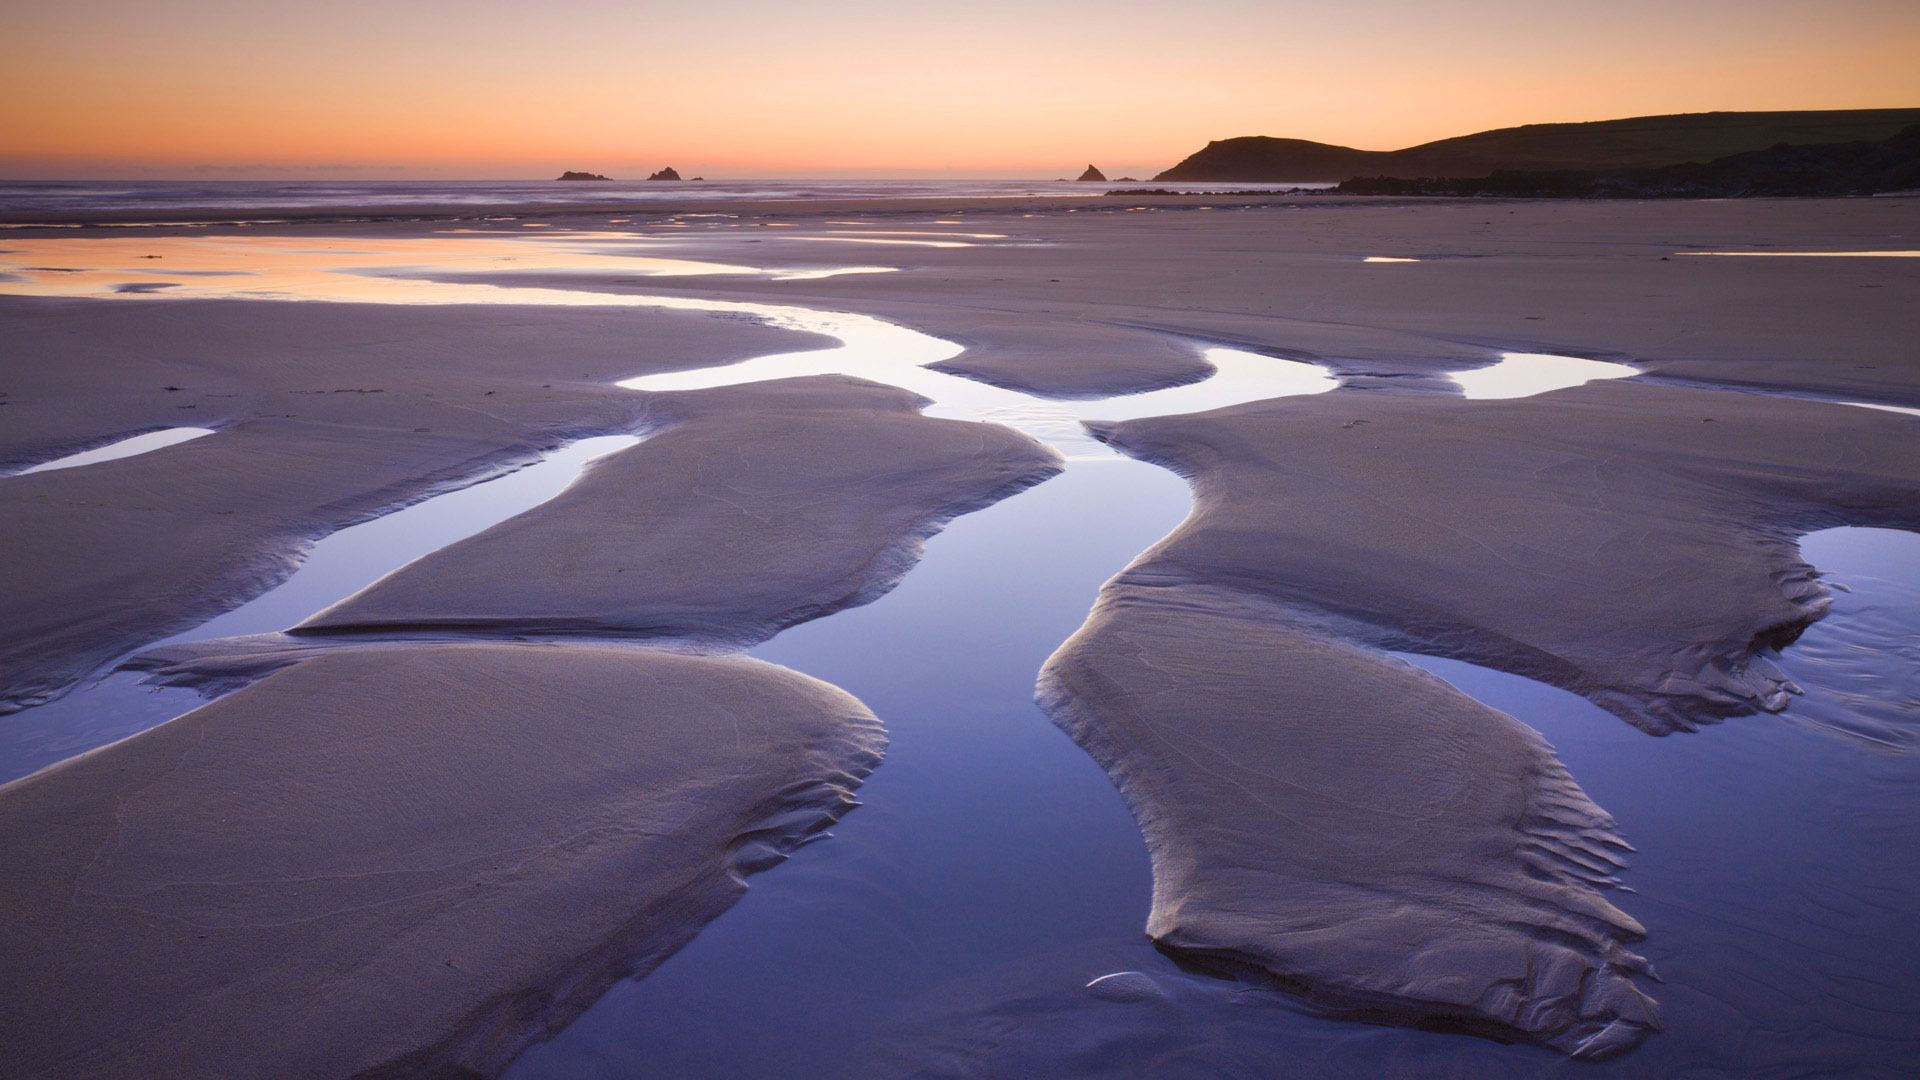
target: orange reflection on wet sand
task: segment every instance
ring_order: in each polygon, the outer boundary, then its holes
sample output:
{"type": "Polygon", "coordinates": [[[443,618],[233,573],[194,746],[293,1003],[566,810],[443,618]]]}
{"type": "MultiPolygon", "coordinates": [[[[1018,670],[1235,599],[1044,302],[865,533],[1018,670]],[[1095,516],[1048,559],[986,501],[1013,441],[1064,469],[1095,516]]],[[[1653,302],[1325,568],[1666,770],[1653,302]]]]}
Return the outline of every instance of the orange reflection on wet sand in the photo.
{"type": "Polygon", "coordinates": [[[74,237],[9,239],[0,250],[0,293],[66,297],[124,294],[352,299],[392,303],[397,279],[487,272],[574,272],[656,276],[738,275],[796,279],[888,270],[883,267],[838,267],[824,270],[774,269],[668,257],[625,232],[548,232],[535,237],[451,231],[446,235],[426,238],[330,239],[283,237],[74,237]]]}

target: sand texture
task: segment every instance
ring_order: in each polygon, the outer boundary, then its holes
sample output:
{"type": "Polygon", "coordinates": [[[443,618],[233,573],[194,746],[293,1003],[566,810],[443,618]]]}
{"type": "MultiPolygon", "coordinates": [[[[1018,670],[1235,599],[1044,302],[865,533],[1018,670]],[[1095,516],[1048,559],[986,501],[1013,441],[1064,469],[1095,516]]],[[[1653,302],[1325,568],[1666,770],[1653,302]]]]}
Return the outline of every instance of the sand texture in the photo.
{"type": "Polygon", "coordinates": [[[942,319],[923,311],[917,321],[921,330],[965,346],[962,355],[929,367],[1042,397],[1081,398],[1137,393],[1200,381],[1214,371],[1188,343],[1172,337],[1085,322],[1002,315],[988,319],[967,311],[942,319]]]}
{"type": "Polygon", "coordinates": [[[311,542],[334,530],[521,465],[574,437],[645,427],[644,396],[609,384],[636,373],[728,360],[820,338],[699,316],[628,309],[397,308],[351,304],[6,298],[5,424],[0,424],[0,459],[23,466],[155,428],[187,424],[217,428],[214,435],[148,454],[76,469],[0,478],[0,535],[6,536],[6,558],[0,561],[0,713],[60,694],[103,662],[234,606],[287,577],[311,542]]]}
{"type": "MultiPolygon", "coordinates": [[[[1795,547],[1802,532],[1845,524],[1920,529],[1920,419],[1837,402],[1920,407],[1914,316],[1920,258],[1726,258],[1707,251],[1920,251],[1920,198],[1559,202],[1206,196],[619,206],[635,236],[703,259],[799,269],[896,268],[812,279],[502,271],[458,280],[789,305],[878,316],[963,346],[941,369],[1042,396],[1083,397],[1195,380],[1209,342],[1323,364],[1346,388],[1199,413],[1092,425],[1099,438],[1193,483],[1194,515],[1110,582],[1085,627],[1047,663],[1041,701],[1114,778],[1146,834],[1155,873],[1150,933],[1171,952],[1276,985],[1337,1014],[1525,1040],[1586,1058],[1625,1052],[1662,1023],[1651,993],[1701,1021],[1700,1044],[1770,1046],[1784,1028],[1641,980],[1635,919],[1608,901],[1625,850],[1610,821],[1537,735],[1383,651],[1448,656],[1564,687],[1656,735],[1779,707],[1793,691],[1765,657],[1826,610],[1825,589],[1795,547]],[[1513,400],[1466,401],[1448,375],[1506,351],[1629,362],[1644,375],[1513,400]],[[972,247],[806,241],[809,229],[948,229],[972,247]]],[[[771,827],[776,848],[835,812],[877,748],[872,720],[830,689],[760,665],[577,642],[628,634],[735,647],[886,591],[944,521],[1052,475],[1055,455],[1004,429],[925,417],[910,393],[833,376],[665,395],[616,389],[616,379],[826,344],[747,321],[640,309],[1,298],[0,465],[20,467],[143,430],[190,423],[219,433],[148,455],[62,473],[0,478],[0,712],[58,693],[100,665],[259,593],[328,531],[520,464],[584,434],[651,431],[547,504],[411,565],[288,634],[164,649],[135,662],[164,681],[232,694],[190,715],[0,790],[11,837],[2,969],[15,974],[1,1053],[24,1075],[404,1075],[429,1066],[487,1074],[633,964],[645,968],[723,906],[759,857],[739,838],[771,827]],[[404,636],[576,634],[572,644],[419,645],[404,636]]],[[[342,208],[286,225],[197,229],[194,236],[426,237],[445,222],[326,222],[342,208]]],[[[577,207],[476,228],[610,227],[605,208],[577,207]]],[[[1719,941],[1781,979],[1766,932],[1743,925],[1719,941]]],[[[1657,930],[1645,950],[1696,948],[1659,928],[1674,909],[1625,905],[1657,930]]],[[[1766,823],[1715,824],[1772,859],[1766,823]]],[[[1837,888],[1835,926],[1868,904],[1837,888]]]]}
{"type": "MultiPolygon", "coordinates": [[[[1239,200],[1195,196],[1177,199],[1010,200],[969,210],[960,229],[1005,233],[1014,239],[949,250],[750,240],[809,228],[809,217],[846,217],[848,208],[743,204],[741,227],[701,236],[701,256],[749,263],[778,257],[812,266],[885,263],[901,270],[788,283],[744,278],[652,278],[621,283],[599,274],[491,274],[488,279],[621,292],[719,296],[873,314],[972,347],[941,367],[981,367],[976,377],[1049,392],[1191,372],[1194,359],[1159,352],[1158,335],[1173,334],[1313,360],[1382,388],[1434,388],[1439,372],[1490,363],[1502,349],[1626,361],[1668,379],[1920,406],[1920,374],[1913,369],[1911,297],[1920,259],[1823,259],[1814,274],[1804,259],[1713,257],[1692,252],[1920,249],[1920,199],[1578,201],[1292,198],[1238,210],[1239,200]],[[791,231],[752,228],[754,217],[797,226],[791,231]],[[1415,264],[1369,264],[1367,256],[1418,258],[1415,264]],[[1043,327],[1047,349],[1016,347],[1043,327]],[[1145,331],[1131,346],[1107,330],[1145,331]],[[1080,327],[1094,330],[1085,348],[1073,342],[1080,327]]],[[[925,228],[910,206],[875,203],[864,213],[874,228],[925,228]]]]}
{"type": "Polygon", "coordinates": [[[431,554],[299,625],[295,633],[435,628],[668,636],[730,646],[757,643],[789,625],[870,600],[886,591],[918,560],[922,541],[953,517],[990,504],[1058,472],[1058,454],[1006,427],[921,416],[923,401],[905,390],[835,375],[648,396],[653,415],[670,423],[638,446],[600,460],[560,496],[484,532],[431,554]]]}
{"type": "Polygon", "coordinates": [[[1660,1024],[1660,1011],[1629,979],[1644,964],[1625,947],[1643,928],[1600,896],[1625,850],[1608,816],[1592,804],[1536,733],[1397,659],[1284,626],[1245,603],[1200,587],[1109,586],[1086,626],[1049,661],[1041,680],[1040,703],[1111,772],[1146,835],[1154,866],[1154,899],[1147,930],[1159,944],[1187,955],[1258,967],[1321,1006],[1379,1020],[1451,1021],[1468,1030],[1525,1037],[1582,1057],[1604,1057],[1629,1049],[1660,1024]]]}
{"type": "Polygon", "coordinates": [[[1610,381],[1507,402],[1347,391],[1248,405],[1213,413],[1132,421],[1100,428],[1108,442],[1194,480],[1197,514],[1123,575],[1125,581],[1156,586],[1200,582],[1255,595],[1294,610],[1297,618],[1379,645],[1468,660],[1572,689],[1652,734],[1688,729],[1726,716],[1784,707],[1791,688],[1758,653],[1787,643],[1826,609],[1826,594],[1792,542],[1802,532],[1843,524],[1920,528],[1920,445],[1906,416],[1825,403],[1610,381]]]}
{"type": "Polygon", "coordinates": [[[843,691],[760,661],[679,656],[632,648],[487,644],[336,651],[312,657],[158,728],[0,788],[0,817],[10,838],[0,961],[12,988],[0,1013],[0,1049],[11,1077],[380,1077],[496,1074],[524,1045],[568,1020],[617,978],[650,968],[741,895],[743,874],[765,866],[852,806],[850,791],[877,762],[885,739],[875,718],[843,691]]]}
{"type": "MultiPolygon", "coordinates": [[[[1031,300],[996,289],[983,295],[964,286],[951,289],[945,280],[935,289],[922,282],[910,291],[887,287],[864,291],[848,306],[951,342],[965,351],[927,367],[1044,398],[1083,399],[1144,392],[1201,381],[1214,372],[1192,341],[1089,318],[1064,317],[1050,309],[1020,310],[1010,303],[1031,304],[1031,300]]],[[[711,277],[694,290],[685,288],[693,278],[622,279],[600,274],[544,269],[423,273],[425,279],[444,283],[553,288],[610,294],[713,292],[711,277]]],[[[797,242],[768,252],[738,253],[743,258],[756,256],[806,264],[844,261],[854,246],[828,242],[809,244],[805,235],[781,235],[797,242]]],[[[763,302],[786,302],[801,286],[764,290],[763,302]]],[[[1057,291],[1065,279],[1035,281],[1035,286],[1057,291]]],[[[973,249],[943,254],[948,258],[975,259],[973,249]]],[[[737,278],[727,284],[757,293],[763,291],[737,278]]],[[[853,277],[894,278],[892,274],[860,274],[853,277]]],[[[830,310],[844,306],[838,300],[821,304],[830,310]]]]}

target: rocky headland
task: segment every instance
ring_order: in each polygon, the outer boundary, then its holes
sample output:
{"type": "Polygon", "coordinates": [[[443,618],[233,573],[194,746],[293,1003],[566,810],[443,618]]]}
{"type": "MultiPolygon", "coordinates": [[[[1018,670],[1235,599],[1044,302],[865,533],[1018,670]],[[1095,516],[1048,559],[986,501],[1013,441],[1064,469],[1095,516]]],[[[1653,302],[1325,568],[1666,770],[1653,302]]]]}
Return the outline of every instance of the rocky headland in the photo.
{"type": "Polygon", "coordinates": [[[1616,171],[1676,165],[1764,149],[1779,144],[1805,145],[1882,140],[1920,121],[1920,109],[1772,112],[1721,112],[1652,116],[1583,123],[1539,124],[1481,132],[1392,151],[1371,151],[1305,140],[1254,136],[1215,141],[1154,178],[1155,182],[1330,182],[1361,176],[1476,177],[1499,171],[1616,171]]]}
{"type": "Polygon", "coordinates": [[[1422,177],[1409,179],[1384,176],[1351,178],[1338,185],[1337,193],[1367,195],[1480,196],[1535,198],[1675,198],[1836,196],[1869,195],[1920,188],[1920,127],[1917,123],[1886,140],[1804,145],[1778,144],[1767,149],[1726,156],[1708,162],[1606,172],[1571,170],[1543,171],[1501,171],[1477,178],[1422,177]]]}

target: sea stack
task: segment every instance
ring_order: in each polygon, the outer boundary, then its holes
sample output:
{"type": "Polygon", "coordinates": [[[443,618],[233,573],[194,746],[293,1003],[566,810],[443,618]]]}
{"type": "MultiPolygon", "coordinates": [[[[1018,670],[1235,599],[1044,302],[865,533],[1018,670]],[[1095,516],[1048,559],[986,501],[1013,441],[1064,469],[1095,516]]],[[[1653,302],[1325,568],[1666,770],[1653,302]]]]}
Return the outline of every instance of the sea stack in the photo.
{"type": "Polygon", "coordinates": [[[1076,180],[1083,182],[1105,182],[1107,178],[1093,165],[1089,164],[1086,169],[1076,180]]]}
{"type": "Polygon", "coordinates": [[[654,181],[679,181],[683,178],[671,167],[666,167],[650,175],[647,180],[654,181]]]}
{"type": "Polygon", "coordinates": [[[589,172],[577,171],[567,171],[558,177],[556,181],[611,181],[610,177],[589,172]]]}

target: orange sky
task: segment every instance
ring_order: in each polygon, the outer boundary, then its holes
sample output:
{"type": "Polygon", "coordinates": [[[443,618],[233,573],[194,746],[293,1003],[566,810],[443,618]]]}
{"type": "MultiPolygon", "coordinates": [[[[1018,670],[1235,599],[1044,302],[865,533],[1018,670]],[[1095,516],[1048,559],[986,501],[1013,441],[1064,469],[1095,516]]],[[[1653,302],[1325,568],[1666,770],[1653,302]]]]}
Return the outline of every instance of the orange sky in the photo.
{"type": "Polygon", "coordinates": [[[296,0],[12,0],[0,24],[0,176],[13,178],[219,176],[548,178],[567,167],[631,177],[670,163],[687,176],[938,175],[1053,177],[1095,162],[1110,174],[1150,175],[1214,139],[1246,134],[1293,136],[1381,149],[1518,123],[1706,110],[1920,106],[1920,4],[1907,0],[1838,0],[1832,3],[1622,1],[1570,11],[1534,0],[1351,0],[1344,4],[1196,0],[1160,5],[1108,0],[989,0],[931,8],[894,0],[721,0],[653,5],[627,0],[296,0]]]}

